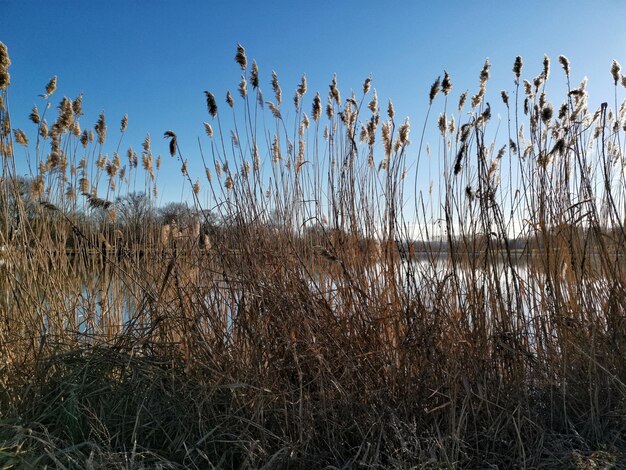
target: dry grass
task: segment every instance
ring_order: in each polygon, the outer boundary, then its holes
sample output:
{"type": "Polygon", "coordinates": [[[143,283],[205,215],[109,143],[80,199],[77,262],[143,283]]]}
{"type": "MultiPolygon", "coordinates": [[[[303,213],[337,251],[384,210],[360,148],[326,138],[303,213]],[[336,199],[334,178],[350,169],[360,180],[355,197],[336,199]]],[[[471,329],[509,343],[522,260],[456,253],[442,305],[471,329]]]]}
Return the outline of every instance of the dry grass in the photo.
{"type": "MultiPolygon", "coordinates": [[[[81,130],[81,100],[63,99],[53,123],[45,103],[32,111],[33,130],[16,131],[10,126],[7,87],[1,89],[0,136],[3,170],[0,186],[0,243],[3,247],[0,273],[0,465],[7,468],[353,468],[623,468],[626,464],[626,335],[624,126],[625,103],[618,107],[618,85],[625,82],[617,63],[610,69],[616,88],[613,103],[588,111],[585,86],[571,87],[569,63],[563,57],[567,90],[562,107],[552,105],[544,93],[550,65],[547,59],[539,76],[524,83],[521,59],[514,68],[515,90],[501,105],[509,124],[503,144],[486,97],[490,63],[480,73],[479,91],[456,109],[448,73],[430,89],[428,114],[443,100],[438,124],[442,153],[428,157],[425,144],[409,145],[409,120],[396,121],[392,105],[379,104],[368,78],[361,96],[342,97],[334,77],[328,99],[308,99],[305,77],[295,91],[294,108],[287,114],[277,74],[272,74],[273,102],[263,108],[256,62],[249,67],[245,49],[238,45],[236,59],[244,74],[238,97],[219,107],[212,93],[206,93],[209,118],[201,156],[186,156],[174,131],[167,131],[170,154],[180,162],[183,183],[194,189],[195,217],[209,233],[210,247],[182,220],[166,241],[155,207],[160,157],[153,155],[148,135],[140,155],[130,148],[123,159],[119,154],[128,119],[122,121],[119,139],[109,148],[112,132],[102,114],[93,131],[81,130]],[[426,158],[440,158],[441,174],[432,193],[416,187],[426,158]],[[208,177],[202,183],[187,171],[186,158],[201,158],[208,177]],[[17,179],[16,153],[25,152],[32,178],[17,179]],[[403,243],[416,225],[420,244],[403,243]],[[201,202],[202,191],[209,194],[210,205],[201,202]]],[[[0,53],[0,77],[7,77],[8,62],[0,53]]],[[[57,88],[56,78],[46,88],[46,104],[57,88]]]]}

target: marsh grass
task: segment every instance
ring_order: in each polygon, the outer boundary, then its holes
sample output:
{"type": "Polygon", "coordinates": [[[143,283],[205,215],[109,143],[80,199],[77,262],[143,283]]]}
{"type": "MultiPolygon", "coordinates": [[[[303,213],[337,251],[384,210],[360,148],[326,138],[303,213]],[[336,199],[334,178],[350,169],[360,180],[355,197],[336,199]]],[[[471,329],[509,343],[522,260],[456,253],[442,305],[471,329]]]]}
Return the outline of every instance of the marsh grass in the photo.
{"type": "Polygon", "coordinates": [[[547,57],[538,76],[524,82],[521,58],[514,61],[514,92],[502,95],[507,137],[495,137],[491,107],[486,102],[490,63],[482,67],[477,94],[453,104],[452,80],[447,73],[430,89],[428,115],[440,104],[441,155],[426,156],[425,130],[415,139],[407,120],[397,121],[392,103],[380,104],[368,78],[360,96],[342,96],[335,76],[327,97],[308,95],[305,76],[287,105],[276,73],[272,73],[271,98],[262,95],[256,61],[249,65],[244,47],[238,46],[236,60],[242,72],[236,100],[229,92],[225,104],[206,91],[208,119],[198,155],[183,150],[174,130],[165,132],[170,154],[181,166],[181,182],[193,190],[196,220],[208,237],[181,225],[178,236],[166,235],[154,214],[160,161],[147,135],[140,154],[121,147],[129,121],[125,116],[116,138],[102,113],[93,130],[81,130],[82,98],[62,100],[53,119],[56,76],[47,86],[43,104],[31,111],[32,130],[11,128],[8,103],[8,56],[2,48],[0,135],[3,170],[0,186],[2,262],[0,269],[0,462],[4,467],[111,468],[441,468],[590,468],[594,465],[622,466],[626,458],[626,335],[624,265],[624,103],[618,107],[618,86],[625,82],[616,62],[611,69],[616,97],[596,110],[588,110],[585,84],[572,88],[569,61],[561,57],[567,89],[562,106],[552,105],[544,94],[551,67],[547,57]],[[440,158],[440,191],[419,189],[418,174],[427,158],[440,158]],[[207,179],[188,174],[187,159],[201,159],[207,179]],[[17,158],[26,158],[31,178],[17,178],[17,158]]]}

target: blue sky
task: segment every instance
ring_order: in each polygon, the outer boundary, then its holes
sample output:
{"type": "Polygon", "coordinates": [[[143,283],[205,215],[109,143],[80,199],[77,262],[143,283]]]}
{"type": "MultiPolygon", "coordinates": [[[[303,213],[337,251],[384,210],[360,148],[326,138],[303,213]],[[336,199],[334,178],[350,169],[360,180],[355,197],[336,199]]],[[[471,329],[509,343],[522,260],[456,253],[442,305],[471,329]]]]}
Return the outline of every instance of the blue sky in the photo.
{"type": "MultiPolygon", "coordinates": [[[[306,111],[317,89],[325,96],[332,75],[337,72],[339,87],[345,97],[351,88],[359,91],[364,79],[371,75],[381,103],[392,97],[399,120],[410,115],[413,128],[413,152],[417,154],[417,137],[427,109],[429,86],[446,68],[452,76],[455,97],[466,89],[474,94],[485,58],[490,57],[492,66],[487,98],[496,113],[500,111],[499,90],[513,90],[512,64],[516,55],[524,56],[526,77],[539,74],[544,52],[553,59],[553,84],[562,77],[556,59],[562,53],[571,59],[573,82],[589,77],[590,106],[613,98],[609,69],[613,58],[626,65],[626,2],[615,0],[577,1],[394,1],[378,2],[334,1],[296,2],[292,1],[186,2],[162,1],[52,2],[0,0],[4,18],[0,38],[7,46],[12,60],[10,98],[13,126],[35,132],[26,118],[50,77],[57,74],[59,82],[55,100],[84,93],[83,129],[94,125],[100,110],[107,114],[110,146],[117,142],[119,120],[127,112],[130,126],[122,146],[139,150],[146,132],[152,135],[153,151],[167,157],[167,143],[161,137],[168,128],[178,133],[180,147],[190,160],[190,174],[204,174],[197,160],[197,137],[204,138],[202,123],[209,120],[202,91],[213,91],[222,107],[227,89],[236,97],[240,71],[233,59],[237,42],[245,45],[250,62],[254,57],[260,66],[262,87],[269,98],[271,71],[276,69],[288,104],[302,74],[307,73],[309,90],[304,102],[306,111]]],[[[179,164],[164,159],[159,185],[163,202],[188,197],[182,193],[179,164]]],[[[438,111],[430,116],[434,129],[438,111]]]]}

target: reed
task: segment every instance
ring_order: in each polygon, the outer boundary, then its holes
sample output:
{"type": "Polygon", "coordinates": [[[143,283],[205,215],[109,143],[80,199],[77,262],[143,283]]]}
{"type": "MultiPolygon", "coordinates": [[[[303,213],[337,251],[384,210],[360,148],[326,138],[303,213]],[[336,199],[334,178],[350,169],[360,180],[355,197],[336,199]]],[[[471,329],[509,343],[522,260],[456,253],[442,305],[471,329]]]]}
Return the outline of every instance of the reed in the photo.
{"type": "Polygon", "coordinates": [[[130,120],[125,116],[115,137],[103,112],[92,129],[83,124],[82,97],[57,99],[55,76],[30,114],[32,129],[12,129],[8,105],[10,60],[6,47],[0,43],[0,246],[0,463],[3,467],[114,468],[488,468],[591,468],[598,465],[619,467],[626,459],[626,287],[624,255],[626,102],[617,102],[625,80],[616,61],[609,67],[615,95],[596,110],[588,108],[586,82],[573,87],[569,60],[559,57],[567,90],[559,105],[546,96],[546,82],[554,77],[547,56],[537,77],[524,79],[524,65],[518,56],[513,65],[514,91],[501,93],[505,138],[486,99],[491,64],[487,61],[479,74],[477,93],[456,98],[448,72],[432,85],[424,127],[416,139],[408,118],[397,120],[391,101],[382,112],[370,77],[357,95],[342,96],[335,76],[326,97],[308,92],[305,76],[295,88],[293,103],[284,103],[277,73],[271,73],[272,102],[264,100],[259,69],[239,44],[234,58],[241,72],[237,94],[205,92],[208,114],[198,156],[171,130],[165,132],[170,154],[181,165],[181,183],[192,190],[193,203],[156,207],[161,156],[153,156],[149,134],[139,154],[122,146],[130,120]],[[430,189],[418,187],[426,158],[440,158],[441,173],[430,189]],[[440,154],[422,145],[430,128],[439,129],[440,154]],[[207,178],[188,173],[190,159],[201,159],[207,178]],[[17,177],[16,160],[24,154],[31,177],[17,177]],[[428,117],[435,106],[441,106],[437,120],[428,117]]]}

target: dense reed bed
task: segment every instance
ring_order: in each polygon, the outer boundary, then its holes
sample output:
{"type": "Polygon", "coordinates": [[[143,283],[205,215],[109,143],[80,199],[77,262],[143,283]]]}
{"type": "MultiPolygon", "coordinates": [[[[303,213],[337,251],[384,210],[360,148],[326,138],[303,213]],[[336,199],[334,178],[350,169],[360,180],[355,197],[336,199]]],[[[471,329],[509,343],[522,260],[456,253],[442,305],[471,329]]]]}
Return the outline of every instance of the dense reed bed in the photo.
{"type": "Polygon", "coordinates": [[[521,57],[513,62],[513,90],[501,94],[499,124],[485,101],[491,64],[482,67],[477,93],[455,95],[447,72],[431,86],[423,129],[438,125],[441,150],[432,156],[423,131],[410,133],[409,119],[397,119],[391,102],[380,104],[368,78],[357,95],[342,97],[335,77],[326,96],[308,92],[305,76],[288,104],[274,72],[269,95],[262,96],[259,69],[240,45],[235,56],[242,75],[235,98],[229,91],[225,103],[205,91],[208,115],[199,150],[167,130],[170,153],[181,164],[181,183],[192,189],[193,206],[156,207],[160,158],[153,155],[148,135],[140,154],[120,146],[129,121],[124,117],[114,138],[103,113],[92,130],[82,130],[82,97],[61,99],[55,112],[57,78],[47,84],[42,104],[31,111],[32,129],[13,129],[9,113],[9,55],[0,42],[0,150],[2,157],[0,236],[0,464],[7,468],[460,468],[594,468],[598,465],[620,467],[626,460],[626,292],[624,254],[626,105],[617,100],[626,81],[615,61],[610,70],[616,95],[596,109],[588,109],[586,82],[574,87],[567,58],[551,73],[547,56],[535,77],[524,81],[521,57]],[[545,92],[546,81],[558,73],[566,91],[560,104],[552,104],[545,92]],[[431,188],[422,188],[420,175],[428,165],[442,169],[431,188]],[[187,160],[202,161],[206,173],[201,179],[187,171],[187,160]],[[16,177],[26,158],[31,177],[16,177]]]}

